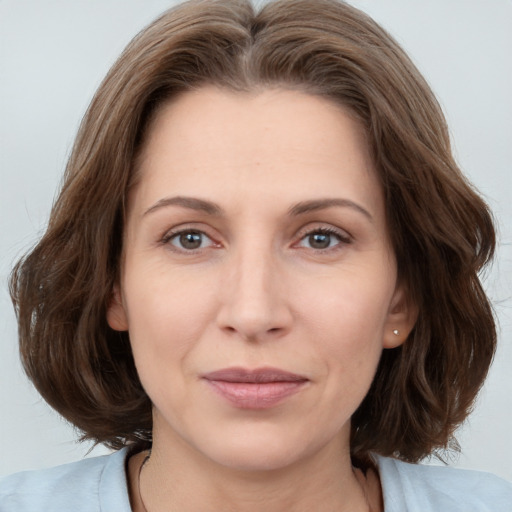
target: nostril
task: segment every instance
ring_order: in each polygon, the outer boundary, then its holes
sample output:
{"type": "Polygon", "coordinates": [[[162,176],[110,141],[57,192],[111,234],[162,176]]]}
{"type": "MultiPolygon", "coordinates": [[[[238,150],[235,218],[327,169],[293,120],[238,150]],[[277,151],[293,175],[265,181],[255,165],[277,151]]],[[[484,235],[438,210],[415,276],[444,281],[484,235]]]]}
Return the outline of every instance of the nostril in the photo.
{"type": "Polygon", "coordinates": [[[228,291],[221,298],[217,312],[216,323],[226,335],[239,335],[242,339],[251,340],[260,340],[268,336],[272,339],[276,339],[287,332],[292,322],[292,315],[286,298],[282,297],[279,292],[266,285],[265,279],[250,279],[246,278],[236,280],[236,286],[228,291]]]}

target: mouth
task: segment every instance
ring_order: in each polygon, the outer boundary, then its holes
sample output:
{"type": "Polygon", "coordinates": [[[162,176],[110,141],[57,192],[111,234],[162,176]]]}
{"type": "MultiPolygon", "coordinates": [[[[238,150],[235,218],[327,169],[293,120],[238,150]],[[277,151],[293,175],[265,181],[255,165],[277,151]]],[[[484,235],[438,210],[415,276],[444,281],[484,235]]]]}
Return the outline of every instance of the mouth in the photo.
{"type": "Polygon", "coordinates": [[[202,378],[210,387],[215,392],[236,407],[244,409],[265,409],[277,405],[303,389],[309,381],[307,377],[279,369],[273,368],[261,368],[250,370],[242,368],[232,367],[204,374],[202,378]]]}

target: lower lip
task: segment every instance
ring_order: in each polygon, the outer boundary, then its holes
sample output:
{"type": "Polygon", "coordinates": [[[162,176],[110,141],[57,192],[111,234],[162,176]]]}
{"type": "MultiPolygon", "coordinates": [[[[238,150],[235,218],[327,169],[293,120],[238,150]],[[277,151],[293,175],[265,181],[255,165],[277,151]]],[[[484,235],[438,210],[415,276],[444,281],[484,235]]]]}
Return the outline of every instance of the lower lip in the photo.
{"type": "Polygon", "coordinates": [[[261,383],[231,382],[216,380],[206,380],[213,390],[237,407],[244,409],[264,409],[272,407],[280,403],[287,398],[297,393],[303,388],[307,381],[285,381],[261,383]]]}

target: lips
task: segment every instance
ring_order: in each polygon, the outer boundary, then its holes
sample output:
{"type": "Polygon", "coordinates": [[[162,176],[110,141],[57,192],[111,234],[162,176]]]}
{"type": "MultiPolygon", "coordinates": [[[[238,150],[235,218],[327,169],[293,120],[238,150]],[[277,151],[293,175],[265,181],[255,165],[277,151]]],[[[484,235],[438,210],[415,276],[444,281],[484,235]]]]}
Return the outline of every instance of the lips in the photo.
{"type": "Polygon", "coordinates": [[[309,381],[306,377],[279,369],[271,368],[264,368],[249,370],[242,368],[228,368],[208,373],[202,376],[211,389],[233,405],[243,409],[264,409],[272,407],[282,402],[287,398],[302,390],[309,381]]]}

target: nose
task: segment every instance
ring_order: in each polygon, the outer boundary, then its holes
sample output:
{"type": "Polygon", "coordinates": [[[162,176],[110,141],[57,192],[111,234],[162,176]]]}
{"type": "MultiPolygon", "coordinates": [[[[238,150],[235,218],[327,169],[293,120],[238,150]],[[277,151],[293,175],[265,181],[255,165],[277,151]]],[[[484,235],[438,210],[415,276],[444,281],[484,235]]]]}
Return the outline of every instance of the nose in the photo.
{"type": "Polygon", "coordinates": [[[286,271],[271,250],[266,251],[252,247],[247,247],[233,256],[226,264],[226,270],[223,274],[221,301],[217,319],[219,327],[225,332],[238,335],[242,339],[255,342],[278,338],[289,332],[293,318],[285,278],[286,271]]]}

